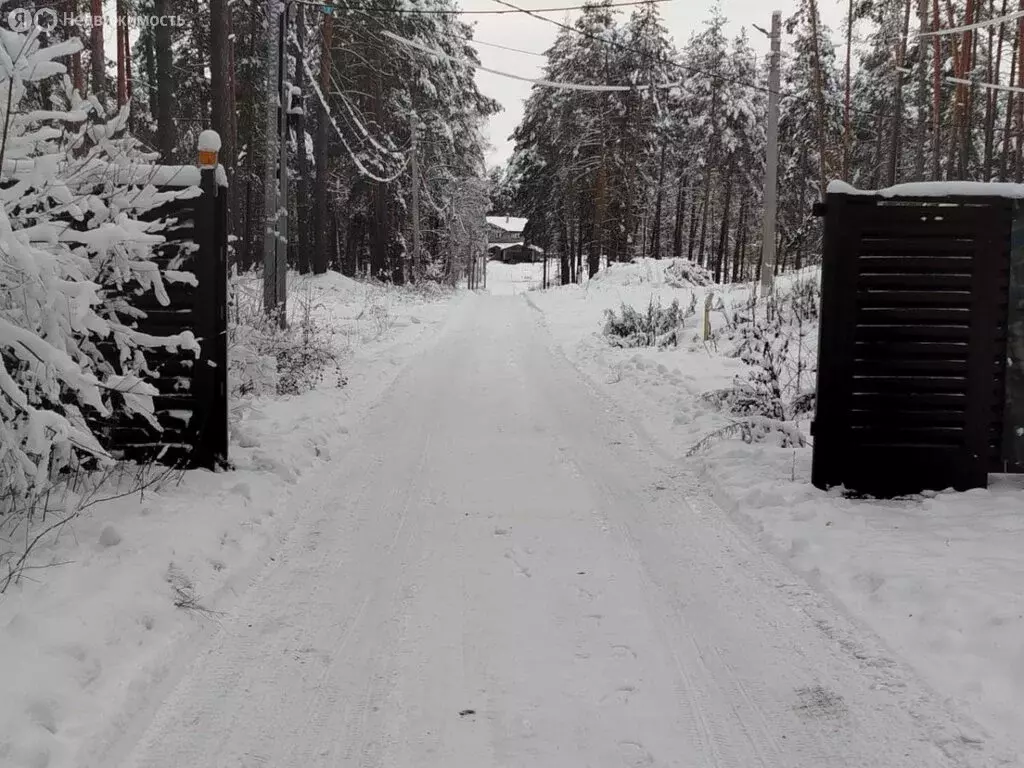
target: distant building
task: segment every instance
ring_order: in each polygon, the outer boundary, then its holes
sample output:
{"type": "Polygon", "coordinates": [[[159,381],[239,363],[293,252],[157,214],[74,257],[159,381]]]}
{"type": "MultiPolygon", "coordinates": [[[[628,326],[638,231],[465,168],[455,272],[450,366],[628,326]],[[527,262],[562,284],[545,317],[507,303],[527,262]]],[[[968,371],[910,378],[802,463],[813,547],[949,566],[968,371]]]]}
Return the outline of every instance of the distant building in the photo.
{"type": "Polygon", "coordinates": [[[524,237],[524,232],[529,219],[518,217],[487,216],[488,252],[490,258],[509,263],[532,262],[542,257],[543,250],[536,246],[527,243],[524,237]]]}

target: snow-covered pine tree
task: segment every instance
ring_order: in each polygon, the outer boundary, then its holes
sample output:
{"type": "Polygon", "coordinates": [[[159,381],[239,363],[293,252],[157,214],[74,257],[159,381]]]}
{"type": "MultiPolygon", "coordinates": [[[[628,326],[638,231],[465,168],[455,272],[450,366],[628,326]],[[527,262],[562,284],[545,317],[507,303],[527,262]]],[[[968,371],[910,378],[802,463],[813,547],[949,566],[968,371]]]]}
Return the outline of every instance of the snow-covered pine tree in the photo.
{"type": "Polygon", "coordinates": [[[840,173],[842,164],[842,94],[835,53],[829,29],[815,18],[816,4],[810,0],[803,0],[797,12],[785,22],[785,31],[793,37],[790,54],[783,57],[779,131],[779,245],[777,266],[781,269],[799,268],[820,252],[821,222],[812,215],[812,207],[824,194],[823,184],[840,173]]]}
{"type": "Polygon", "coordinates": [[[720,185],[716,183],[724,169],[721,160],[723,147],[721,139],[725,132],[726,105],[723,98],[723,85],[730,76],[728,69],[728,44],[725,34],[726,19],[716,6],[704,24],[704,30],[692,37],[683,50],[683,62],[688,72],[684,109],[696,143],[690,147],[687,175],[693,182],[696,194],[692,195],[687,255],[703,266],[710,261],[715,224],[721,203],[717,194],[720,185]]]}
{"type": "Polygon", "coordinates": [[[124,132],[129,112],[125,108],[108,120],[97,98],[82,99],[73,89],[61,59],[81,48],[77,39],[44,48],[34,32],[24,34],[0,28],[0,104],[9,105],[0,115],[3,127],[0,205],[0,422],[0,481],[8,491],[5,512],[81,457],[110,460],[86,419],[87,412],[106,416],[118,411],[152,417],[154,388],[139,377],[146,368],[144,349],[157,346],[200,352],[190,332],[167,338],[148,337],[130,327],[134,312],[127,300],[115,298],[106,289],[136,284],[167,301],[164,279],[191,280],[191,275],[172,272],[163,275],[152,259],[153,247],[164,239],[136,216],[168,200],[153,185],[147,158],[124,132]],[[37,101],[40,84],[49,84],[50,108],[23,108],[37,101]],[[111,342],[113,353],[100,347],[111,342]]]}
{"type": "Polygon", "coordinates": [[[650,255],[661,256],[661,221],[664,205],[669,136],[671,95],[664,85],[680,80],[676,54],[656,4],[647,2],[632,13],[623,30],[624,47],[616,53],[615,82],[639,86],[648,86],[646,90],[631,92],[616,101],[625,102],[617,146],[616,169],[630,210],[627,219],[634,225],[627,257],[650,255]]]}

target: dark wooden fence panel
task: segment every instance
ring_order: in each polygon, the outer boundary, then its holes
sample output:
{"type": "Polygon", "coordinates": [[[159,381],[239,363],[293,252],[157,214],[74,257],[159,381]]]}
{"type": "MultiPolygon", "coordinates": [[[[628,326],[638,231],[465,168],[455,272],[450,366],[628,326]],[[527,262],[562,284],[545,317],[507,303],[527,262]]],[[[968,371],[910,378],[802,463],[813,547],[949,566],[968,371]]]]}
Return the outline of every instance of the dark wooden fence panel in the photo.
{"type": "Polygon", "coordinates": [[[1015,214],[1013,201],[996,198],[941,200],[882,199],[874,196],[831,194],[826,203],[819,365],[812,480],[817,487],[845,486],[849,490],[880,496],[894,496],[929,489],[985,487],[989,471],[1002,463],[1010,229],[1015,214]]]}
{"type": "Polygon", "coordinates": [[[152,349],[146,355],[153,376],[146,379],[160,391],[154,402],[159,431],[140,416],[98,426],[99,431],[109,451],[133,460],[157,460],[189,467],[213,467],[226,464],[228,456],[227,349],[227,196],[224,188],[217,186],[213,170],[202,171],[202,195],[167,203],[139,217],[146,221],[168,220],[169,224],[161,233],[168,241],[157,248],[154,260],[163,268],[194,273],[198,285],[166,283],[169,305],[161,305],[152,291],[136,290],[130,298],[131,304],[147,314],[132,323],[138,330],[156,336],[167,336],[191,330],[203,349],[199,360],[189,353],[152,349]]]}
{"type": "Polygon", "coordinates": [[[1017,203],[1011,240],[1007,334],[1007,367],[1005,423],[1003,429],[1002,471],[1024,472],[1024,215],[1020,215],[1024,207],[1017,203]]]}

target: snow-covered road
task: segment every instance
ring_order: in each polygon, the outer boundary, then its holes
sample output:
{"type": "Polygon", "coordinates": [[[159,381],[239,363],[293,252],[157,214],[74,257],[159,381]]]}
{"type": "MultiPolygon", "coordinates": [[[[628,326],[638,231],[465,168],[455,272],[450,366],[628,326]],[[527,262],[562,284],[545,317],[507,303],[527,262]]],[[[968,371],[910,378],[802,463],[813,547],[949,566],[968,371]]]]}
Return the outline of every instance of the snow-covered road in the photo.
{"type": "Polygon", "coordinates": [[[746,768],[996,765],[995,747],[951,713],[875,640],[731,526],[684,467],[669,465],[552,347],[539,316],[521,297],[469,296],[455,308],[438,341],[411,364],[353,434],[355,448],[320,475],[290,538],[198,651],[185,660],[117,743],[93,757],[94,768],[358,767],[403,768],[611,768],[619,766],[746,768]]]}

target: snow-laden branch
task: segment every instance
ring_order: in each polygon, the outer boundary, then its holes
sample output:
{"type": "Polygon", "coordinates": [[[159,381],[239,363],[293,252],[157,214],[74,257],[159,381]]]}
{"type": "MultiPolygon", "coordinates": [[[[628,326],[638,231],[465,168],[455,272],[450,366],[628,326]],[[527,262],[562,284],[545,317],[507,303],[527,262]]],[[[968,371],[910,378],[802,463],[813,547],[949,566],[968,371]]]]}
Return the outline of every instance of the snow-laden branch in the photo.
{"type": "Polygon", "coordinates": [[[366,167],[349,145],[343,133],[331,113],[327,102],[306,62],[304,61],[304,68],[308,79],[319,99],[322,107],[343,146],[355,165],[360,174],[374,181],[381,183],[391,183],[404,173],[409,160],[408,156],[404,156],[402,167],[390,177],[377,176],[366,167]]]}

